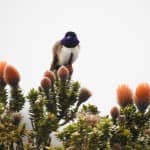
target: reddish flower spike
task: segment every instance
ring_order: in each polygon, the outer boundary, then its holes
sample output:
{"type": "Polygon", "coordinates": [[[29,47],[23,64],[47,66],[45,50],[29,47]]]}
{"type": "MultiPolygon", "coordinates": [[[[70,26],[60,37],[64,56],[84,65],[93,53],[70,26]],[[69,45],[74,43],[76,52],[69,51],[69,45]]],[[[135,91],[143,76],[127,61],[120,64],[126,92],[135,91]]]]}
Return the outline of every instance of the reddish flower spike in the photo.
{"type": "Polygon", "coordinates": [[[58,69],[57,73],[58,77],[62,80],[66,80],[69,76],[69,71],[65,66],[62,66],[58,69]]]}
{"type": "Polygon", "coordinates": [[[4,81],[11,86],[17,86],[20,80],[20,75],[18,71],[17,72],[16,68],[11,65],[6,65],[5,70],[4,68],[4,73],[3,78],[4,76],[4,81]]]}
{"type": "Polygon", "coordinates": [[[86,88],[82,88],[80,91],[79,98],[80,103],[81,102],[85,102],[88,98],[92,96],[91,92],[86,88]]]}
{"type": "Polygon", "coordinates": [[[129,105],[133,104],[133,100],[132,97],[133,95],[131,90],[127,85],[123,84],[124,85],[120,85],[117,90],[117,97],[118,103],[121,107],[125,107],[129,105]]]}
{"type": "Polygon", "coordinates": [[[47,70],[44,74],[45,77],[47,77],[53,82],[55,79],[56,78],[54,72],[47,70]]]}
{"type": "Polygon", "coordinates": [[[142,83],[138,85],[136,89],[135,96],[135,103],[139,110],[141,111],[145,111],[148,106],[150,103],[150,87],[148,83],[142,83]]]}
{"type": "Polygon", "coordinates": [[[4,70],[7,64],[7,62],[5,61],[0,61],[0,85],[5,86],[6,84],[3,77],[4,73],[4,70]]]}
{"type": "Polygon", "coordinates": [[[114,119],[118,118],[120,113],[118,108],[116,107],[112,107],[111,111],[110,112],[111,115],[113,119],[114,119]]]}
{"type": "Polygon", "coordinates": [[[43,77],[43,79],[41,81],[41,87],[46,90],[50,88],[52,83],[51,84],[51,80],[47,77],[43,77]]]}
{"type": "Polygon", "coordinates": [[[0,79],[3,78],[4,70],[6,66],[7,62],[5,61],[0,61],[0,79]]]}

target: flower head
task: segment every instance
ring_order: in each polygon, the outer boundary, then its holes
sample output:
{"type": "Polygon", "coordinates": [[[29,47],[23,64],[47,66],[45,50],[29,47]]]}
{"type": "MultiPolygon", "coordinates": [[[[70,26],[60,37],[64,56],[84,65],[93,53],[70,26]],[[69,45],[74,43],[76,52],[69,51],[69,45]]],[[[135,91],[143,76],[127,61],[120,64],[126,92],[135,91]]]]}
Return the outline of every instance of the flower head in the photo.
{"type": "Polygon", "coordinates": [[[47,77],[53,82],[55,79],[56,78],[54,72],[48,70],[44,73],[44,77],[47,77]]]}
{"type": "Polygon", "coordinates": [[[58,77],[62,80],[66,80],[69,76],[69,71],[65,66],[62,66],[58,69],[57,73],[58,77]]]}
{"type": "Polygon", "coordinates": [[[123,107],[125,107],[129,105],[133,104],[133,102],[132,95],[133,95],[131,90],[127,85],[123,84],[124,85],[120,85],[117,90],[117,96],[118,104],[123,107]]]}
{"type": "Polygon", "coordinates": [[[88,98],[92,96],[91,92],[86,88],[82,88],[80,91],[79,98],[79,102],[85,102],[88,98]]]}
{"type": "Polygon", "coordinates": [[[52,84],[51,80],[47,77],[43,77],[43,79],[41,81],[41,87],[46,90],[50,88],[52,84]]]}
{"type": "Polygon", "coordinates": [[[113,119],[116,119],[119,115],[120,113],[118,107],[114,107],[116,106],[112,107],[111,111],[110,112],[111,115],[113,119]]]}
{"type": "Polygon", "coordinates": [[[69,65],[65,67],[68,69],[70,75],[72,75],[73,71],[73,69],[72,65],[69,65]]]}
{"type": "Polygon", "coordinates": [[[16,68],[11,65],[6,65],[5,69],[4,70],[4,75],[3,76],[6,83],[13,87],[18,85],[18,84],[20,80],[20,75],[18,71],[17,72],[16,68]]]}
{"type": "Polygon", "coordinates": [[[4,71],[5,67],[7,64],[7,62],[5,61],[0,61],[0,78],[3,78],[4,71]]]}
{"type": "Polygon", "coordinates": [[[142,83],[138,85],[135,92],[135,103],[139,110],[141,111],[145,111],[148,106],[150,103],[150,88],[149,84],[145,83],[142,83]]]}
{"type": "Polygon", "coordinates": [[[0,61],[0,84],[5,85],[4,79],[3,78],[4,72],[5,66],[6,68],[7,62],[5,61],[0,61]]]}

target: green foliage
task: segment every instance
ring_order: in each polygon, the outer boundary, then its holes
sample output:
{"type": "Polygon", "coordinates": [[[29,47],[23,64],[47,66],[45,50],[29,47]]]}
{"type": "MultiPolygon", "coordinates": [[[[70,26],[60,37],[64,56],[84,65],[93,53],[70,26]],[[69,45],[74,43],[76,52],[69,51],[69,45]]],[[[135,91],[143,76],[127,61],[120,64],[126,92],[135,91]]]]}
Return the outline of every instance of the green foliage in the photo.
{"type": "Polygon", "coordinates": [[[51,144],[51,140],[50,135],[52,132],[57,130],[59,126],[64,125],[69,121],[74,119],[80,105],[78,105],[79,99],[79,94],[80,86],[78,82],[74,82],[69,78],[65,80],[62,80],[57,77],[53,82],[53,85],[48,89],[44,89],[40,87],[39,86],[39,90],[31,89],[27,97],[29,101],[30,105],[30,110],[29,108],[31,122],[33,130],[33,133],[31,134],[32,138],[32,142],[35,148],[38,149],[42,148],[51,144]]]}
{"type": "Polygon", "coordinates": [[[111,143],[120,143],[120,144],[123,148],[138,149],[137,146],[138,144],[138,147],[143,148],[147,150],[150,145],[150,143],[146,142],[148,139],[150,142],[150,135],[145,135],[145,131],[148,129],[150,129],[150,119],[149,112],[150,114],[150,109],[148,110],[144,113],[140,111],[138,111],[134,105],[131,105],[124,108],[121,108],[120,112],[120,116],[115,126],[115,130],[113,130],[112,135],[113,135],[112,138],[111,143]],[[143,144],[141,140],[141,138],[143,140],[143,144]]]}
{"type": "Polygon", "coordinates": [[[0,102],[4,104],[5,107],[7,103],[7,89],[6,91],[5,86],[1,85],[0,86],[0,102]]]}
{"type": "Polygon", "coordinates": [[[68,79],[69,80],[61,80],[57,78],[54,83],[52,87],[49,91],[49,96],[47,96],[47,104],[46,106],[48,111],[55,113],[55,114],[61,123],[59,124],[63,125],[70,121],[71,120],[75,117],[75,114],[78,110],[78,106],[77,105],[79,94],[79,90],[80,86],[78,82],[74,82],[68,79]]]}
{"type": "Polygon", "coordinates": [[[55,147],[51,146],[49,147],[45,147],[46,150],[65,150],[62,146],[58,147],[55,147]]]}
{"type": "Polygon", "coordinates": [[[95,106],[89,105],[87,106],[83,106],[82,110],[78,118],[77,122],[71,124],[66,127],[61,131],[57,135],[59,139],[63,142],[65,149],[78,150],[76,149],[85,150],[100,150],[104,149],[109,150],[113,149],[114,150],[119,150],[123,149],[128,150],[134,149],[135,150],[139,150],[143,149],[145,150],[149,150],[150,144],[150,108],[144,113],[143,114],[140,110],[139,112],[134,105],[130,105],[120,109],[120,115],[115,121],[107,116],[103,117],[100,117],[100,120],[96,119],[98,115],[93,113],[88,109],[95,106]]]}
{"type": "Polygon", "coordinates": [[[33,147],[36,149],[39,149],[46,145],[49,145],[50,143],[50,138],[49,136],[51,132],[56,130],[58,127],[58,120],[56,116],[52,113],[51,112],[47,112],[45,108],[45,104],[46,100],[45,99],[46,97],[42,95],[43,94],[39,91],[35,91],[37,90],[32,89],[29,93],[27,98],[29,99],[30,106],[29,113],[30,111],[30,116],[32,127],[32,134],[30,135],[32,140],[33,147]]]}
{"type": "Polygon", "coordinates": [[[82,113],[88,113],[95,114],[99,114],[98,108],[94,105],[89,104],[87,105],[83,105],[83,106],[81,110],[82,113]]]}
{"type": "Polygon", "coordinates": [[[13,87],[11,88],[10,103],[10,110],[13,111],[20,112],[18,111],[22,110],[23,107],[25,102],[25,99],[22,93],[22,90],[18,87],[13,87]]]}
{"type": "Polygon", "coordinates": [[[0,149],[4,150],[8,149],[13,148],[14,144],[16,144],[16,148],[17,147],[21,149],[23,148],[23,144],[22,139],[26,134],[25,125],[24,123],[21,123],[21,118],[18,120],[17,121],[14,115],[13,117],[13,113],[8,112],[2,116],[0,116],[0,149]]]}
{"type": "MultiPolygon", "coordinates": [[[[29,113],[32,129],[27,131],[24,123],[21,123],[22,119],[20,112],[23,108],[25,101],[25,97],[23,94],[21,89],[18,84],[13,86],[10,86],[10,90],[7,90],[7,85],[4,81],[0,83],[0,149],[5,150],[9,149],[12,150],[25,150],[23,149],[31,150],[35,150],[56,149],[51,147],[51,133],[57,130],[59,127],[64,125],[75,118],[78,111],[79,107],[83,102],[79,100],[80,92],[80,84],[71,80],[71,76],[69,76],[67,68],[63,68],[67,73],[64,79],[64,71],[60,72],[60,76],[55,72],[51,72],[51,77],[53,77],[53,81],[47,79],[42,82],[41,86],[37,89],[31,89],[26,97],[30,105],[29,108],[29,113]]],[[[88,98],[90,96],[85,94],[84,100],[85,102],[88,98]]],[[[55,148],[58,149],[63,149],[61,148],[55,148]]],[[[10,77],[12,75],[10,72],[10,77]]]]}
{"type": "Polygon", "coordinates": [[[0,113],[1,115],[4,111],[5,110],[4,105],[3,103],[0,103],[0,113]]]}
{"type": "Polygon", "coordinates": [[[31,90],[28,95],[27,97],[29,100],[30,106],[29,110],[30,114],[30,117],[32,124],[33,129],[36,129],[37,128],[36,125],[38,121],[38,120],[43,118],[43,112],[44,114],[43,109],[44,109],[43,104],[44,106],[43,102],[45,99],[43,101],[43,97],[39,96],[39,92],[34,89],[31,89],[31,90]]]}
{"type": "Polygon", "coordinates": [[[79,149],[82,150],[106,149],[109,147],[108,142],[109,137],[111,136],[109,131],[112,126],[112,122],[107,116],[105,117],[100,118],[100,117],[98,114],[98,110],[96,106],[92,105],[84,105],[79,115],[77,122],[67,126],[66,128],[57,135],[60,140],[62,140],[64,145],[65,149],[70,148],[68,149],[75,150],[79,149]],[[95,111],[90,111],[93,110],[95,111]]]}
{"type": "Polygon", "coordinates": [[[27,130],[25,125],[22,121],[22,117],[20,111],[23,109],[25,101],[25,97],[19,85],[11,86],[10,92],[7,88],[7,85],[4,81],[0,83],[0,150],[72,150],[139,150],[143,149],[146,150],[150,150],[150,112],[149,101],[150,97],[149,92],[150,89],[148,84],[141,84],[138,88],[135,99],[132,97],[132,93],[127,86],[122,86],[123,90],[119,90],[119,98],[120,110],[117,106],[112,108],[111,113],[112,119],[108,116],[100,116],[98,109],[95,105],[88,104],[83,106],[79,112],[80,105],[87,101],[91,94],[89,90],[81,87],[79,83],[72,80],[66,67],[60,67],[60,70],[55,72],[49,71],[46,72],[44,80],[42,80],[41,85],[38,89],[31,89],[26,97],[29,103],[29,118],[31,122],[32,128],[31,130],[27,130]],[[57,136],[63,143],[63,147],[52,147],[51,142],[51,132],[57,132],[57,136]],[[57,129],[62,126],[70,122],[70,121],[74,121],[59,132],[57,129]]]}
{"type": "Polygon", "coordinates": [[[21,113],[15,113],[18,112],[22,109],[25,102],[25,100],[22,94],[22,92],[20,88],[18,87],[14,88],[14,86],[11,91],[10,98],[9,100],[8,95],[7,97],[8,93],[6,88],[3,83],[1,86],[0,84],[0,149],[2,150],[13,149],[14,147],[14,145],[16,145],[16,149],[18,149],[22,150],[23,148],[23,138],[26,134],[25,124],[20,122],[22,118],[20,114],[21,113]]]}

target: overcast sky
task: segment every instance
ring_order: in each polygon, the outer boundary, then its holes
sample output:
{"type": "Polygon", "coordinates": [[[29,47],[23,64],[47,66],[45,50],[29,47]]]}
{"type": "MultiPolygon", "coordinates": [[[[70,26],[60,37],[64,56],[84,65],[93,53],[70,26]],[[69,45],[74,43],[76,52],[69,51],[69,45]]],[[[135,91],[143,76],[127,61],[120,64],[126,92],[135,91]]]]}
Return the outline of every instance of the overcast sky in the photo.
{"type": "Polygon", "coordinates": [[[87,87],[92,91],[93,95],[89,102],[97,105],[102,113],[106,113],[108,114],[111,107],[116,104],[116,89],[119,84],[126,83],[134,90],[135,90],[137,84],[143,82],[150,82],[150,0],[0,0],[0,60],[5,60],[17,67],[21,75],[21,87],[27,92],[30,88],[38,86],[43,73],[47,69],[49,69],[51,60],[51,48],[55,42],[63,37],[65,32],[71,30],[76,32],[79,38],[81,46],[81,52],[78,59],[74,65],[74,71],[73,79],[79,81],[81,85],[87,87]]]}

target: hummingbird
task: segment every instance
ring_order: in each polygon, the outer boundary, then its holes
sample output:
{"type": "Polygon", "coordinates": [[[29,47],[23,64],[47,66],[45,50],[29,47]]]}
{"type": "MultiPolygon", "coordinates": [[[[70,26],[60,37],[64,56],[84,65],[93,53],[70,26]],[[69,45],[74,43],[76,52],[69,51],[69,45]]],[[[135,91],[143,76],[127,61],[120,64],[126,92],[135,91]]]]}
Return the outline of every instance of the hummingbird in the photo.
{"type": "Polygon", "coordinates": [[[78,55],[80,51],[80,44],[79,46],[80,41],[79,41],[77,36],[75,32],[70,31],[68,32],[67,32],[63,38],[55,43],[52,50],[53,56],[51,57],[53,57],[51,66],[50,70],[54,71],[55,70],[59,70],[57,69],[61,66],[71,66],[71,68],[73,63],[78,57],[78,55]]]}

